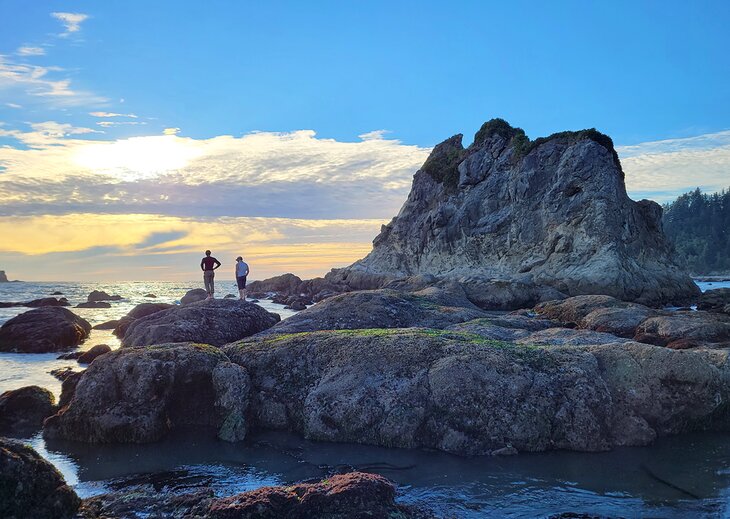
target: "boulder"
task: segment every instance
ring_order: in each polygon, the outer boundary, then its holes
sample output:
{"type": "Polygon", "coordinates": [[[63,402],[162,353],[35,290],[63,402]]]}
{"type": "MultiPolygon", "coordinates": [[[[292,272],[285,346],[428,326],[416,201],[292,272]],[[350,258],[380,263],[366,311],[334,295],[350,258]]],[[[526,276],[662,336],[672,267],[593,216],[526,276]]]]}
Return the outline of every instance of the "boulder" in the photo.
{"type": "Polygon", "coordinates": [[[4,283],[9,281],[6,275],[5,271],[0,270],[0,282],[4,283]]]}
{"type": "Polygon", "coordinates": [[[93,290],[87,297],[88,302],[108,301],[110,300],[115,301],[123,299],[118,295],[111,295],[103,291],[93,290]]]}
{"type": "Polygon", "coordinates": [[[208,296],[206,290],[198,288],[190,290],[182,297],[180,301],[182,305],[185,305],[199,301],[205,300],[208,296]]]}
{"type": "Polygon", "coordinates": [[[88,350],[82,353],[77,359],[80,364],[89,364],[95,359],[100,356],[111,351],[111,347],[105,344],[97,344],[88,350]]]}
{"type": "Polygon", "coordinates": [[[83,302],[76,305],[76,308],[111,308],[110,304],[104,301],[89,301],[87,302],[83,302]]]}
{"type": "Polygon", "coordinates": [[[142,346],[172,342],[203,342],[217,346],[223,345],[263,331],[275,325],[280,319],[278,314],[270,313],[259,306],[245,301],[212,299],[166,309],[135,320],[128,327],[122,339],[122,346],[142,346]]]}
{"type": "Polygon", "coordinates": [[[300,286],[302,283],[302,279],[292,273],[288,273],[261,281],[254,281],[247,284],[247,292],[265,295],[270,294],[292,295],[299,293],[300,286]]]}
{"type": "Polygon", "coordinates": [[[265,487],[229,497],[214,500],[209,509],[208,516],[212,519],[254,518],[259,519],[298,518],[377,518],[384,519],[397,517],[406,519],[411,515],[395,503],[395,486],[380,475],[358,472],[334,475],[324,480],[313,483],[301,483],[289,486],[265,487]]]}
{"type": "Polygon", "coordinates": [[[0,434],[6,434],[10,432],[29,431],[40,429],[44,419],[55,412],[55,398],[51,392],[38,386],[28,386],[18,389],[6,391],[0,395],[0,434]]]}
{"type": "Polygon", "coordinates": [[[309,439],[373,444],[391,447],[436,449],[463,455],[489,454],[509,446],[521,451],[560,449],[599,451],[618,445],[646,445],[659,435],[711,428],[729,430],[730,418],[725,411],[725,403],[730,396],[728,351],[680,351],[631,342],[584,346],[544,346],[509,344],[462,332],[415,328],[411,329],[342,330],[253,337],[224,347],[230,360],[247,368],[251,381],[249,417],[257,428],[297,431],[309,439]]]}
{"type": "Polygon", "coordinates": [[[700,343],[725,343],[730,341],[730,318],[721,315],[700,311],[690,312],[673,312],[648,318],[637,327],[635,338],[638,341],[663,346],[679,340],[691,340],[700,343]]]}
{"type": "Polygon", "coordinates": [[[295,311],[299,311],[304,310],[307,308],[305,304],[303,302],[299,301],[295,301],[291,303],[285,308],[287,308],[295,311]]]}
{"type": "Polygon", "coordinates": [[[68,486],[57,469],[30,447],[19,442],[0,438],[0,516],[5,518],[62,519],[73,517],[80,505],[81,501],[71,487],[68,486]]]}
{"type": "Polygon", "coordinates": [[[164,303],[142,303],[135,306],[128,314],[118,321],[114,329],[114,334],[118,337],[123,337],[130,324],[135,320],[158,312],[166,309],[175,307],[176,305],[164,303]]]}
{"type": "Polygon", "coordinates": [[[723,312],[726,306],[730,304],[730,288],[722,288],[705,291],[700,297],[697,306],[698,310],[705,310],[710,311],[723,312]]]}
{"type": "Polygon", "coordinates": [[[52,297],[48,297],[25,302],[0,302],[0,308],[17,307],[26,307],[35,308],[51,306],[70,306],[70,303],[64,298],[57,299],[52,297]]]}
{"type": "Polygon", "coordinates": [[[44,437],[57,438],[96,443],[139,443],[159,440],[173,429],[190,426],[205,426],[221,430],[221,436],[233,439],[241,439],[245,430],[245,411],[242,407],[247,403],[247,380],[245,370],[230,366],[227,358],[219,349],[212,346],[188,343],[158,345],[145,348],[122,348],[99,357],[74,381],[63,388],[61,400],[65,406],[55,415],[48,418],[44,425],[44,437]]]}
{"type": "MultiPolygon", "coordinates": [[[[345,269],[336,270],[324,277],[330,283],[350,285],[351,289],[379,288],[385,280],[422,274],[434,274],[452,279],[469,278],[509,280],[553,288],[566,295],[603,294],[652,306],[693,303],[701,292],[686,272],[674,263],[671,245],[661,229],[661,206],[649,200],[633,201],[627,195],[621,165],[611,139],[593,129],[574,132],[563,132],[531,141],[520,128],[514,128],[499,118],[484,123],[471,146],[463,148],[459,134],[436,146],[414,178],[411,190],[399,213],[374,240],[372,253],[345,269]]],[[[520,298],[527,293],[520,287],[520,298]]],[[[497,304],[504,297],[498,293],[497,304]]]]}
{"type": "Polygon", "coordinates": [[[111,320],[93,326],[92,329],[107,330],[113,330],[119,326],[120,322],[120,320],[111,320]]]}
{"type": "Polygon", "coordinates": [[[149,298],[157,298],[157,296],[156,295],[152,293],[147,293],[149,294],[145,294],[144,297],[149,298]]]}
{"type": "Polygon", "coordinates": [[[62,382],[71,377],[79,373],[72,368],[68,367],[58,368],[49,371],[50,374],[62,382]]]}
{"type": "Polygon", "coordinates": [[[465,276],[457,280],[462,285],[469,300],[479,307],[486,310],[513,310],[533,307],[540,302],[566,298],[564,294],[552,287],[545,285],[538,285],[529,282],[501,279],[488,279],[475,276],[465,276]]]}
{"type": "Polygon", "coordinates": [[[331,297],[288,318],[277,325],[266,333],[293,333],[306,331],[373,328],[400,328],[416,326],[443,328],[458,323],[484,316],[484,312],[467,300],[459,285],[452,284],[442,287],[433,287],[410,293],[387,289],[348,292],[331,297]]]}
{"type": "Polygon", "coordinates": [[[57,295],[63,295],[63,292],[58,291],[54,291],[54,292],[50,294],[54,296],[57,295]]]}
{"type": "Polygon", "coordinates": [[[65,308],[59,307],[42,307],[25,312],[5,322],[0,329],[0,351],[6,351],[32,353],[38,353],[68,350],[76,346],[88,337],[92,326],[85,320],[65,308]]]}

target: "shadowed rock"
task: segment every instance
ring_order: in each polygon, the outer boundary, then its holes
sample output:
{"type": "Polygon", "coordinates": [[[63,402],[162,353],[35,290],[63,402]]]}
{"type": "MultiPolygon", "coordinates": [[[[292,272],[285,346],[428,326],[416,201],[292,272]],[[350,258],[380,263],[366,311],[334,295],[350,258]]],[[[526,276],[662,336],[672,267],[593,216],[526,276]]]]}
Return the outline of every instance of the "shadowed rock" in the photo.
{"type": "Polygon", "coordinates": [[[111,351],[111,347],[105,344],[97,344],[88,350],[82,353],[77,359],[80,364],[89,364],[93,361],[98,357],[102,355],[111,351]]]}
{"type": "Polygon", "coordinates": [[[0,517],[6,518],[63,519],[73,517],[81,502],[77,495],[66,483],[60,473],[29,446],[0,437],[0,517]]]}
{"type": "Polygon", "coordinates": [[[206,426],[218,429],[225,425],[224,436],[228,439],[241,440],[245,435],[245,406],[248,402],[245,370],[237,366],[231,366],[226,356],[218,349],[211,346],[185,343],[181,344],[166,344],[144,348],[127,348],[114,351],[97,358],[76,380],[69,379],[68,393],[65,380],[61,398],[63,407],[57,414],[47,419],[44,425],[44,435],[49,438],[59,438],[96,443],[138,443],[159,440],[172,429],[188,426],[206,426]]]}
{"type": "Polygon", "coordinates": [[[700,310],[729,313],[726,308],[730,303],[730,288],[717,289],[709,290],[703,293],[700,298],[697,307],[700,310]]]}
{"type": "Polygon", "coordinates": [[[9,351],[31,353],[38,353],[68,350],[76,346],[88,337],[92,327],[87,321],[62,307],[44,307],[25,312],[9,320],[0,327],[0,351],[9,351]]]}
{"type": "Polygon", "coordinates": [[[89,301],[87,302],[83,302],[76,305],[76,308],[111,308],[111,304],[104,301],[89,301]]]}
{"type": "Polygon", "coordinates": [[[118,295],[111,295],[103,291],[93,290],[87,297],[88,302],[108,301],[110,300],[115,301],[123,299],[118,295]]]}
{"type": "Polygon", "coordinates": [[[182,305],[185,305],[199,301],[205,300],[208,295],[206,290],[198,288],[199,289],[193,289],[189,291],[182,297],[180,301],[182,305]]]}
{"type": "Polygon", "coordinates": [[[41,428],[44,419],[55,412],[55,398],[51,392],[38,386],[28,386],[22,388],[6,391],[0,395],[0,434],[6,434],[10,432],[33,431],[41,428]]]}
{"type": "Polygon", "coordinates": [[[25,302],[0,302],[0,308],[15,307],[26,307],[35,308],[51,306],[70,306],[70,303],[64,298],[57,299],[53,297],[48,297],[25,302]]]}
{"type": "Polygon", "coordinates": [[[130,324],[137,319],[153,314],[166,309],[175,307],[176,305],[164,303],[142,303],[137,305],[126,315],[122,319],[118,320],[113,333],[118,337],[123,337],[130,324]]]}
{"type": "Polygon", "coordinates": [[[122,346],[142,346],[172,342],[202,342],[218,346],[253,335],[274,326],[280,319],[278,315],[267,311],[255,304],[242,301],[220,300],[203,301],[169,308],[135,320],[129,325],[122,339],[122,346]]]}

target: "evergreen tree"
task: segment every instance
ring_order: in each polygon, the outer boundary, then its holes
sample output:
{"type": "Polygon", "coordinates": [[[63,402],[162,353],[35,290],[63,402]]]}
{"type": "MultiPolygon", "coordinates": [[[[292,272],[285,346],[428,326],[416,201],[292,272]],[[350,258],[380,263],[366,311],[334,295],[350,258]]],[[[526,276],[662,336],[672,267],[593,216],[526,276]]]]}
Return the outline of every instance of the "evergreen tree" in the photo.
{"type": "Polygon", "coordinates": [[[675,260],[694,274],[730,273],[730,189],[711,194],[702,193],[698,188],[680,196],[673,202],[664,205],[663,225],[665,233],[674,244],[676,252],[675,260]]]}

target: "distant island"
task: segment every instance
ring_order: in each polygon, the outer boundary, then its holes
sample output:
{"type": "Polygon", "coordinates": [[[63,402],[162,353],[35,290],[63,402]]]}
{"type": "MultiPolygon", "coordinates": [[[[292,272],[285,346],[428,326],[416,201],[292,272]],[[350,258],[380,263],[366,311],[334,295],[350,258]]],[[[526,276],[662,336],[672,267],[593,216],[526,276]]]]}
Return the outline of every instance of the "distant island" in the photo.
{"type": "Polygon", "coordinates": [[[1,270],[0,271],[0,282],[9,282],[8,278],[7,277],[5,271],[1,270]]]}

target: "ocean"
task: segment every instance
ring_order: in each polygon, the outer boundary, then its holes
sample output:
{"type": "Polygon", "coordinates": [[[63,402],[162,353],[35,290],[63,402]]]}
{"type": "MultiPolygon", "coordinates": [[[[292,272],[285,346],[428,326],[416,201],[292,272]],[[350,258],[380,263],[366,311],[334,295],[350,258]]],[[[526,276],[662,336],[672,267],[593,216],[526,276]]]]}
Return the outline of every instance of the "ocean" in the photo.
{"type": "MultiPolygon", "coordinates": [[[[604,453],[553,452],[505,457],[462,458],[445,453],[306,441],[292,434],[275,432],[259,433],[239,445],[217,441],[208,431],[179,432],[158,443],[143,445],[93,445],[64,441],[45,441],[40,434],[24,439],[55,465],[82,498],[98,494],[157,474],[156,479],[172,486],[188,485],[190,481],[208,481],[221,497],[267,485],[287,484],[309,478],[323,478],[335,471],[357,469],[380,473],[399,484],[399,501],[428,506],[441,517],[538,517],[568,511],[628,517],[730,517],[730,435],[722,433],[698,433],[660,439],[649,447],[620,448],[604,453]]],[[[48,296],[58,290],[75,306],[94,289],[123,296],[108,309],[71,309],[94,325],[124,315],[137,304],[150,301],[176,303],[188,289],[200,287],[201,282],[49,283],[0,283],[0,301],[25,301],[48,296]],[[158,296],[153,299],[145,297],[149,292],[158,296]]],[[[59,396],[61,383],[48,373],[58,367],[80,367],[74,360],[57,360],[58,354],[0,354],[0,392],[34,384],[47,388],[59,396]]],[[[102,342],[116,349],[120,341],[109,331],[95,330],[81,347],[82,351],[102,342]]],[[[216,295],[237,294],[234,282],[218,281],[216,295]]],[[[268,301],[258,303],[285,318],[295,313],[268,301]]],[[[0,308],[0,324],[28,308],[0,308]]],[[[730,282],[698,282],[703,290],[730,286],[730,282]]]]}

